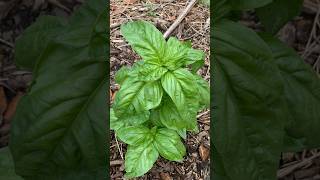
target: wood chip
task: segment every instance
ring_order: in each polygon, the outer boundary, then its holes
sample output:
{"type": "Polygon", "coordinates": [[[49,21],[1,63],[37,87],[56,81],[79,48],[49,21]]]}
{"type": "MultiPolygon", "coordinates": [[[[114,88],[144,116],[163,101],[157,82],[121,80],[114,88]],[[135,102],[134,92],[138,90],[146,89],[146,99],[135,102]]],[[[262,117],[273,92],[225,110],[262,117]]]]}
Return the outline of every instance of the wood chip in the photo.
{"type": "Polygon", "coordinates": [[[204,161],[208,160],[209,155],[210,153],[208,152],[210,152],[208,148],[207,149],[204,145],[200,145],[199,150],[199,154],[202,160],[204,161]]]}
{"type": "Polygon", "coordinates": [[[160,179],[163,180],[173,180],[173,178],[167,173],[161,172],[160,175],[160,179]]]}

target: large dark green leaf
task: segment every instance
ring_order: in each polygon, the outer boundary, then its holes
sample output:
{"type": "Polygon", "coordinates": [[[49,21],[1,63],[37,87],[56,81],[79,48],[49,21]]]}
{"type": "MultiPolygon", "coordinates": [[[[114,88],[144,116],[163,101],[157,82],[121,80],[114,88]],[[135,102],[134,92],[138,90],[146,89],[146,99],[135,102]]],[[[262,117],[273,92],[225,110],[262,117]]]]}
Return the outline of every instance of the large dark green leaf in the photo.
{"type": "Polygon", "coordinates": [[[213,30],[213,39],[215,52],[213,55],[213,79],[214,85],[212,97],[214,97],[213,106],[215,109],[213,112],[213,144],[220,158],[220,162],[215,162],[219,168],[215,168],[215,172],[218,177],[228,177],[232,180],[267,180],[276,179],[276,171],[278,167],[278,159],[282,149],[283,133],[286,117],[285,105],[282,99],[282,84],[276,79],[282,79],[279,72],[273,61],[272,53],[269,48],[259,36],[254,32],[236,23],[225,21],[220,21],[213,30]]]}
{"type": "Polygon", "coordinates": [[[34,180],[41,179],[66,179],[70,180],[75,179],[79,180],[86,179],[104,179],[107,165],[106,148],[105,144],[107,138],[106,127],[106,110],[107,70],[106,51],[108,47],[106,31],[106,9],[104,0],[89,1],[78,10],[71,18],[63,33],[58,35],[54,40],[50,42],[41,54],[34,69],[34,80],[27,95],[21,99],[14,118],[11,131],[10,147],[15,163],[16,172],[25,178],[34,180]]]}
{"type": "Polygon", "coordinates": [[[213,1],[212,5],[213,3],[212,9],[213,7],[213,12],[216,12],[212,15],[213,17],[212,22],[215,23],[219,21],[221,19],[225,17],[230,13],[231,9],[230,5],[227,0],[213,0],[213,1]]]}
{"type": "Polygon", "coordinates": [[[302,4],[303,0],[273,0],[273,2],[269,4],[268,5],[257,9],[256,11],[259,18],[262,23],[267,31],[274,34],[278,32],[283,25],[293,18],[293,17],[298,15],[301,9],[302,4]]]}
{"type": "Polygon", "coordinates": [[[15,61],[18,66],[25,69],[32,70],[41,54],[50,42],[64,30],[63,27],[66,23],[63,18],[56,17],[52,16],[40,16],[37,20],[33,25],[28,28],[23,32],[22,36],[17,39],[15,50],[15,61]]]}
{"type": "Polygon", "coordinates": [[[238,10],[245,10],[252,9],[264,6],[272,2],[274,0],[228,0],[229,5],[230,4],[233,9],[238,10]]]}
{"type": "Polygon", "coordinates": [[[320,143],[319,134],[320,120],[320,80],[315,73],[299,56],[294,50],[288,47],[270,35],[264,34],[262,36],[272,50],[275,61],[279,68],[283,79],[284,87],[284,97],[287,103],[290,114],[286,130],[286,134],[291,141],[295,142],[294,146],[286,143],[284,145],[284,151],[295,151],[302,150],[302,148],[312,148],[319,147],[320,143]]]}
{"type": "Polygon", "coordinates": [[[15,174],[14,167],[14,163],[12,159],[12,156],[10,152],[9,148],[5,147],[7,148],[1,148],[0,151],[0,179],[7,180],[22,180],[22,178],[15,174]]]}

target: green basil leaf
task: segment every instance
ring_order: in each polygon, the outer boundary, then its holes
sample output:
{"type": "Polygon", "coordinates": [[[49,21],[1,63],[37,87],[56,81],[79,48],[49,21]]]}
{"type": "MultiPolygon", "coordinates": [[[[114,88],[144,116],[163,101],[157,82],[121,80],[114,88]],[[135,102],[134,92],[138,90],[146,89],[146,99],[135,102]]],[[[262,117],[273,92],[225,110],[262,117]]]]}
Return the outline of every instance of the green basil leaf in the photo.
{"type": "Polygon", "coordinates": [[[150,115],[150,120],[153,125],[159,127],[165,127],[165,124],[164,126],[160,119],[160,112],[158,107],[157,109],[155,109],[151,110],[150,115]]]}
{"type": "Polygon", "coordinates": [[[296,151],[308,148],[314,148],[320,145],[320,141],[319,138],[314,138],[319,136],[319,131],[317,127],[320,127],[319,118],[320,120],[320,80],[316,74],[311,68],[311,67],[304,62],[296,52],[277,39],[267,34],[263,34],[262,37],[268,44],[272,50],[275,61],[279,68],[284,82],[284,98],[286,101],[288,106],[288,110],[290,114],[286,129],[286,134],[291,140],[291,144],[285,144],[284,151],[296,151]]]}
{"type": "Polygon", "coordinates": [[[23,32],[22,36],[17,39],[15,50],[15,62],[19,67],[24,69],[33,70],[34,67],[38,59],[49,43],[64,30],[63,28],[66,23],[63,18],[56,17],[52,16],[40,16],[34,24],[26,29],[27,30],[23,32]]]}
{"type": "Polygon", "coordinates": [[[115,75],[115,82],[119,84],[120,85],[122,85],[129,75],[131,69],[129,67],[123,66],[125,67],[121,67],[120,70],[117,71],[115,75]]]}
{"type": "Polygon", "coordinates": [[[160,104],[162,98],[163,92],[161,85],[159,81],[147,82],[141,81],[134,77],[129,77],[123,84],[121,88],[116,95],[115,100],[113,107],[116,115],[120,117],[126,114],[133,112],[141,113],[156,107],[160,104]]]}
{"type": "Polygon", "coordinates": [[[145,142],[151,142],[153,138],[149,128],[142,126],[128,126],[122,128],[117,131],[117,137],[127,144],[132,145],[138,145],[145,142]]]}
{"type": "Polygon", "coordinates": [[[6,148],[0,148],[0,179],[7,180],[23,180],[21,177],[15,174],[14,165],[14,164],[11,153],[10,152],[9,148],[5,147],[6,148]]]}
{"type": "Polygon", "coordinates": [[[170,69],[170,70],[174,70],[184,65],[187,57],[186,57],[190,48],[189,48],[181,42],[176,38],[174,37],[170,37],[167,42],[166,44],[166,48],[164,60],[164,65],[170,69]]]}
{"type": "Polygon", "coordinates": [[[187,56],[187,60],[186,65],[192,64],[191,65],[191,71],[194,73],[196,73],[202,66],[203,68],[205,55],[204,52],[200,50],[190,49],[188,52],[187,56]]]}
{"type": "Polygon", "coordinates": [[[155,81],[161,78],[168,70],[168,69],[163,67],[159,65],[151,64],[141,61],[140,61],[136,63],[135,64],[132,69],[132,72],[129,74],[132,76],[138,77],[139,80],[144,81],[155,81]]]}
{"type": "MultiPolygon", "coordinates": [[[[184,113],[188,113],[186,114],[182,114],[177,108],[173,102],[169,97],[165,97],[164,96],[162,105],[158,108],[159,112],[159,118],[161,123],[166,127],[170,129],[177,130],[185,129],[189,130],[193,130],[196,128],[197,124],[196,117],[197,111],[191,109],[184,113]]],[[[190,102],[190,104],[191,104],[195,102],[190,102]]]]}
{"type": "Polygon", "coordinates": [[[188,111],[187,104],[188,98],[192,98],[196,101],[192,103],[196,105],[199,100],[196,100],[198,94],[196,86],[192,85],[196,82],[192,73],[185,69],[181,68],[171,72],[167,72],[161,79],[162,87],[171,98],[177,107],[179,111],[184,112],[188,111]]]}
{"type": "Polygon", "coordinates": [[[290,20],[295,16],[297,16],[300,12],[302,6],[303,0],[272,0],[274,1],[266,6],[256,9],[257,14],[260,20],[264,26],[267,32],[269,32],[273,34],[276,34],[281,28],[283,26],[290,20]]]}
{"type": "MultiPolygon", "coordinates": [[[[127,113],[123,115],[118,119],[121,119],[127,126],[128,124],[132,125],[137,126],[135,125],[140,125],[144,123],[149,120],[150,116],[150,112],[149,111],[137,112],[136,113],[135,109],[131,109],[129,108],[127,113]]],[[[131,108],[133,107],[132,105],[131,108]]]]}
{"type": "Polygon", "coordinates": [[[187,138],[187,134],[186,129],[179,129],[181,130],[177,130],[177,132],[181,138],[186,139],[187,138]]]}
{"type": "Polygon", "coordinates": [[[127,151],[125,157],[125,166],[126,172],[125,177],[130,178],[141,176],[148,172],[152,167],[154,163],[155,163],[159,156],[158,150],[154,147],[153,143],[147,142],[143,143],[135,146],[131,145],[128,146],[127,151]]]}
{"type": "Polygon", "coordinates": [[[153,143],[159,152],[161,156],[169,160],[181,162],[183,160],[183,156],[186,154],[186,150],[179,136],[176,131],[165,128],[160,128],[162,129],[158,129],[153,143]]]}
{"type": "Polygon", "coordinates": [[[113,108],[111,108],[110,111],[110,129],[114,130],[118,130],[119,129],[125,125],[125,122],[120,119],[118,119],[115,115],[113,108]]]}
{"type": "Polygon", "coordinates": [[[205,55],[203,51],[202,50],[198,50],[190,48],[190,50],[189,48],[187,54],[186,58],[187,60],[186,65],[192,64],[196,62],[200,61],[204,62],[205,55]]]}
{"type": "Polygon", "coordinates": [[[57,36],[54,41],[50,41],[47,46],[42,52],[34,69],[33,83],[28,92],[19,103],[12,124],[9,144],[15,164],[16,173],[26,179],[58,179],[64,180],[104,179],[107,165],[106,149],[105,144],[107,136],[106,130],[107,124],[106,98],[107,82],[107,56],[104,50],[108,50],[108,37],[101,35],[106,33],[106,10],[105,1],[99,0],[86,2],[71,18],[63,29],[64,33],[57,36]]]}
{"type": "Polygon", "coordinates": [[[153,25],[145,21],[136,21],[134,22],[129,22],[121,26],[121,33],[124,37],[138,54],[142,57],[144,61],[149,62],[151,62],[157,64],[161,64],[162,59],[164,55],[166,44],[166,42],[161,32],[153,25]]]}
{"type": "Polygon", "coordinates": [[[215,83],[212,93],[215,99],[212,103],[215,108],[212,119],[215,119],[212,131],[213,144],[220,156],[221,162],[213,162],[223,166],[226,172],[220,172],[215,168],[215,173],[228,176],[231,180],[246,179],[250,180],[263,179],[276,179],[276,172],[278,168],[278,161],[282,148],[283,138],[284,134],[283,130],[286,122],[287,116],[285,105],[282,95],[283,90],[280,73],[277,67],[273,62],[273,58],[272,53],[267,44],[253,31],[236,23],[228,21],[219,21],[213,30],[213,38],[210,42],[215,42],[215,52],[213,55],[212,65],[214,74],[213,79],[215,83]]]}
{"type": "Polygon", "coordinates": [[[194,75],[194,76],[196,80],[198,90],[200,97],[200,105],[204,107],[201,108],[209,108],[210,104],[210,90],[208,82],[204,80],[201,76],[197,75],[194,75]]]}

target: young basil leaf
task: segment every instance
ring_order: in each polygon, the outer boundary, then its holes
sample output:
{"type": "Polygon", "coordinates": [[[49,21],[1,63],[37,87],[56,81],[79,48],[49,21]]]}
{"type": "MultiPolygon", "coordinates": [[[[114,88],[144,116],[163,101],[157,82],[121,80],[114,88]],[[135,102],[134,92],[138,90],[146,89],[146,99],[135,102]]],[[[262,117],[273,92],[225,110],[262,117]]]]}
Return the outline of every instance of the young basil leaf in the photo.
{"type": "Polygon", "coordinates": [[[144,142],[151,142],[153,139],[152,135],[149,128],[142,126],[126,126],[128,127],[124,127],[118,130],[116,134],[121,140],[127,144],[132,145],[136,145],[140,144],[144,142]]]}
{"type": "Polygon", "coordinates": [[[199,61],[204,61],[205,55],[203,51],[202,50],[198,50],[190,48],[189,48],[187,53],[186,60],[187,60],[185,64],[188,65],[195,63],[199,61]]]}
{"type": "Polygon", "coordinates": [[[183,156],[186,154],[186,150],[179,136],[176,131],[165,128],[160,128],[162,129],[158,129],[153,143],[154,145],[157,149],[161,156],[169,160],[181,162],[183,160],[183,156]]]}
{"type": "Polygon", "coordinates": [[[131,75],[134,76],[138,77],[139,80],[144,81],[155,81],[161,78],[168,70],[168,69],[163,67],[159,65],[151,64],[141,61],[138,62],[134,64],[136,65],[133,66],[131,75]]]}
{"type": "Polygon", "coordinates": [[[125,156],[125,166],[126,172],[125,177],[129,178],[138,177],[143,175],[151,169],[154,163],[155,163],[159,156],[158,150],[154,147],[153,143],[147,142],[142,142],[142,143],[134,145],[129,145],[125,156]]]}
{"type": "Polygon", "coordinates": [[[157,64],[161,64],[162,59],[164,55],[166,44],[166,42],[161,32],[153,25],[145,21],[136,21],[134,22],[129,22],[121,26],[121,33],[124,37],[138,54],[141,56],[144,61],[157,64]]]}
{"type": "Polygon", "coordinates": [[[187,58],[186,65],[190,65],[191,63],[191,70],[194,74],[195,73],[204,65],[204,60],[205,56],[204,52],[200,50],[190,49],[189,50],[187,54],[187,58]]]}
{"type": "Polygon", "coordinates": [[[210,42],[215,42],[215,52],[213,55],[214,60],[212,65],[214,73],[213,80],[215,83],[212,94],[216,100],[212,102],[215,109],[212,119],[214,119],[213,134],[213,144],[220,156],[222,162],[213,162],[223,165],[226,170],[227,175],[231,180],[244,179],[252,180],[259,179],[276,179],[276,171],[278,168],[278,160],[282,147],[284,133],[283,129],[286,123],[287,115],[284,102],[282,96],[283,91],[280,72],[274,63],[272,53],[266,43],[253,31],[236,23],[228,21],[220,21],[213,30],[213,38],[210,42]]]}
{"type": "Polygon", "coordinates": [[[115,82],[119,84],[120,85],[122,85],[129,75],[131,69],[129,67],[123,66],[125,67],[121,67],[120,70],[117,71],[115,75],[115,82]]]}
{"type": "Polygon", "coordinates": [[[131,77],[126,79],[121,88],[116,95],[115,100],[113,107],[117,117],[120,117],[127,113],[136,112],[138,113],[146,111],[156,107],[160,104],[162,98],[163,92],[161,85],[159,81],[145,82],[141,81],[134,77],[131,77]]]}
{"type": "Polygon", "coordinates": [[[106,72],[108,72],[106,50],[102,54],[100,50],[108,48],[107,39],[100,35],[106,32],[105,16],[106,12],[105,2],[101,0],[95,1],[88,1],[78,10],[78,15],[72,16],[67,25],[63,27],[65,33],[59,34],[54,41],[50,41],[47,46],[42,52],[34,69],[33,78],[33,83],[28,92],[20,101],[12,123],[9,144],[15,164],[15,172],[25,179],[59,179],[63,180],[76,179],[80,180],[89,179],[104,179],[107,165],[106,149],[105,144],[107,136],[106,129],[107,112],[105,108],[107,104],[106,100],[107,80],[106,72]],[[96,37],[103,38],[96,42],[96,37]],[[74,33],[72,37],[67,35],[74,33]],[[91,48],[97,46],[101,48],[91,48]],[[102,29],[96,27],[104,27],[102,29]]]}
{"type": "Polygon", "coordinates": [[[186,57],[190,48],[189,48],[181,42],[176,38],[174,37],[170,37],[167,42],[166,45],[166,49],[164,59],[163,61],[165,66],[169,68],[170,70],[174,70],[184,65],[187,57],[186,57]]]}
{"type": "Polygon", "coordinates": [[[192,103],[195,104],[200,100],[195,98],[199,97],[198,96],[197,88],[193,85],[196,80],[194,78],[193,74],[188,71],[188,70],[181,68],[171,72],[167,72],[161,79],[162,87],[171,98],[177,107],[179,111],[184,112],[188,111],[187,104],[188,98],[192,98],[196,101],[192,103]]]}
{"type": "Polygon", "coordinates": [[[302,150],[306,148],[314,148],[320,144],[320,139],[314,137],[319,137],[320,117],[320,81],[315,72],[311,68],[311,67],[304,62],[296,52],[277,39],[267,34],[261,34],[261,36],[268,44],[272,50],[275,61],[279,68],[283,79],[284,87],[284,98],[286,101],[288,106],[288,110],[290,114],[286,129],[286,134],[295,144],[285,144],[284,151],[295,151],[302,150]],[[300,146],[302,142],[304,146],[300,146]]]}
{"type": "Polygon", "coordinates": [[[256,9],[257,14],[261,22],[264,26],[267,32],[269,32],[273,34],[276,34],[281,28],[284,25],[295,16],[297,16],[298,15],[300,11],[302,6],[303,0],[272,0],[274,1],[266,6],[256,9]]]}

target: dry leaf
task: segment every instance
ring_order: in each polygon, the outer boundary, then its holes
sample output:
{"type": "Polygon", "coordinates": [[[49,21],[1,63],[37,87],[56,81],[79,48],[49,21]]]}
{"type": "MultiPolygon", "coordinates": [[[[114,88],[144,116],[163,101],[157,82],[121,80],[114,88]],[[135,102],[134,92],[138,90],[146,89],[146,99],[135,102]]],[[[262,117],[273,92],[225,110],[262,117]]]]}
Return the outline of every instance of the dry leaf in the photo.
{"type": "Polygon", "coordinates": [[[204,161],[208,160],[209,154],[209,149],[205,147],[202,145],[200,145],[199,149],[199,153],[202,160],[204,161]]]}

